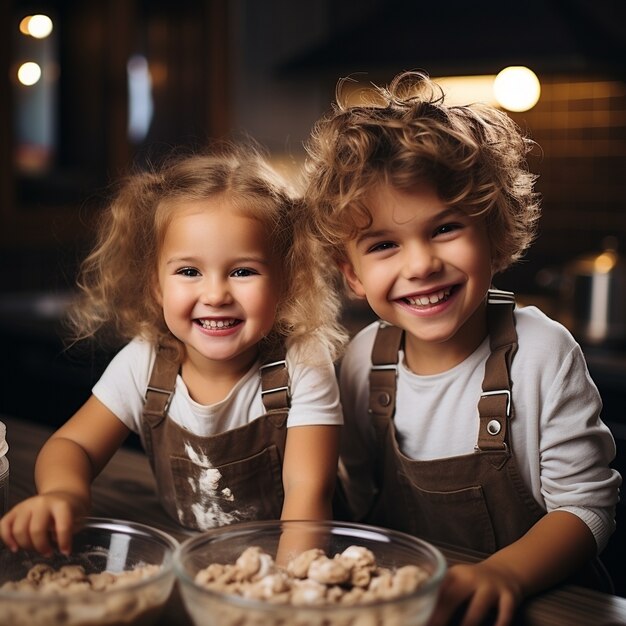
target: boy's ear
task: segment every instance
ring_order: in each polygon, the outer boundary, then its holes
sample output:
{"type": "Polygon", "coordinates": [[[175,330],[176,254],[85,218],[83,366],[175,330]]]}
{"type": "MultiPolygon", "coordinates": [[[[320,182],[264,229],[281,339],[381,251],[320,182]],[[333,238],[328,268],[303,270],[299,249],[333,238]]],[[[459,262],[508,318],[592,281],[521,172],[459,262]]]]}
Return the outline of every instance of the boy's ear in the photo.
{"type": "Polygon", "coordinates": [[[350,288],[355,295],[360,298],[365,298],[366,294],[361,282],[356,273],[352,264],[347,260],[338,262],[339,268],[343,274],[350,288]]]}

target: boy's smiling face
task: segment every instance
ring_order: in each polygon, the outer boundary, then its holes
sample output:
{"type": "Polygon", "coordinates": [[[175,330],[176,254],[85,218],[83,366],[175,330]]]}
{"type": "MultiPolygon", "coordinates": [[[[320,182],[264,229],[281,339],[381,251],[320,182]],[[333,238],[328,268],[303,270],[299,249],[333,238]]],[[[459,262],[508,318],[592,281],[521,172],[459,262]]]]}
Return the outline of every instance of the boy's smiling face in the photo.
{"type": "Polygon", "coordinates": [[[432,186],[423,185],[411,191],[401,191],[382,183],[368,195],[368,204],[373,222],[346,245],[347,260],[340,266],[351,288],[357,296],[365,298],[379,318],[406,330],[406,357],[408,366],[417,373],[433,373],[447,369],[464,359],[479,345],[486,335],[485,303],[492,276],[490,245],[484,219],[469,216],[444,204],[432,186]]]}

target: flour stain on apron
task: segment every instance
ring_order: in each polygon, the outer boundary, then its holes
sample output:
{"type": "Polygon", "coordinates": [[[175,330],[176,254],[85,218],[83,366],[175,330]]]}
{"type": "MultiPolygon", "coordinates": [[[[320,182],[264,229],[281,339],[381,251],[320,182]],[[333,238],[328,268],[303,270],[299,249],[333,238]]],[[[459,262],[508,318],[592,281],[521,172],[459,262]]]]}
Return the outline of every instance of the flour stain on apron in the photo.
{"type": "MultiPolygon", "coordinates": [[[[195,450],[191,444],[187,442],[184,446],[186,455],[198,470],[196,475],[190,475],[187,480],[190,487],[195,496],[190,508],[196,522],[197,527],[204,530],[230,524],[244,517],[243,513],[236,510],[228,512],[224,511],[219,503],[221,499],[230,502],[234,502],[235,498],[230,488],[224,487],[220,490],[219,484],[222,477],[221,471],[213,466],[207,456],[195,450]]],[[[177,510],[179,519],[183,519],[183,510],[179,506],[177,510]]]]}

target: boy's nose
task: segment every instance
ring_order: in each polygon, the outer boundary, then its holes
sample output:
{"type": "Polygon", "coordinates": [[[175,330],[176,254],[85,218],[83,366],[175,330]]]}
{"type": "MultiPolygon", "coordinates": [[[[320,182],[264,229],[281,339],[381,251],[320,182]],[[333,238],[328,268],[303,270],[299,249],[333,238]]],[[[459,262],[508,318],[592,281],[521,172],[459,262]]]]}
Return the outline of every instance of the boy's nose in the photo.
{"type": "Polygon", "coordinates": [[[443,265],[441,260],[431,246],[420,243],[414,243],[405,247],[403,270],[406,279],[416,278],[423,279],[441,270],[443,265]]]}

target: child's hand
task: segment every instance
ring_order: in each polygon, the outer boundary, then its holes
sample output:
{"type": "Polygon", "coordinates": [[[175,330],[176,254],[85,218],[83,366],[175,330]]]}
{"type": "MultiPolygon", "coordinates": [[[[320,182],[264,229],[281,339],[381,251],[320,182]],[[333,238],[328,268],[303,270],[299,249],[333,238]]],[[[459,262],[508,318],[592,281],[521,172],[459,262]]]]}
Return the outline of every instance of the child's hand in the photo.
{"type": "Polygon", "coordinates": [[[62,553],[69,554],[71,550],[71,543],[74,529],[77,522],[87,513],[88,507],[80,498],[73,494],[65,492],[51,492],[43,495],[39,495],[29,498],[18,504],[5,515],[0,521],[0,538],[10,550],[15,552],[20,548],[30,550],[35,550],[46,556],[51,556],[55,542],[62,553]]]}
{"type": "Polygon", "coordinates": [[[515,611],[523,598],[519,583],[515,580],[511,573],[489,562],[483,562],[473,565],[456,565],[451,567],[442,585],[437,604],[428,626],[446,626],[453,616],[459,616],[459,621],[452,622],[460,626],[479,626],[487,616],[493,616],[493,626],[509,626],[512,622],[515,611]]]}

